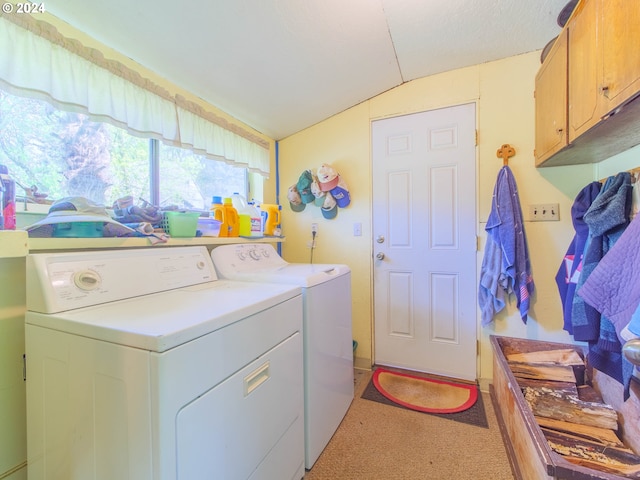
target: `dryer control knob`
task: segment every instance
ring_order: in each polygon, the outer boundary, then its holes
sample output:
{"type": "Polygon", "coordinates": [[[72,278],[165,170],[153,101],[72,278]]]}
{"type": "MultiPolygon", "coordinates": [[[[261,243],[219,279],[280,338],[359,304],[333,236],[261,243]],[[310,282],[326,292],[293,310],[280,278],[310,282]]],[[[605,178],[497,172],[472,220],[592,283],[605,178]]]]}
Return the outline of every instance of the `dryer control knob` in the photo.
{"type": "Polygon", "coordinates": [[[86,270],[75,273],[74,278],[74,283],[80,290],[87,291],[91,291],[96,289],[100,286],[101,282],[100,275],[96,272],[92,270],[86,270]]]}

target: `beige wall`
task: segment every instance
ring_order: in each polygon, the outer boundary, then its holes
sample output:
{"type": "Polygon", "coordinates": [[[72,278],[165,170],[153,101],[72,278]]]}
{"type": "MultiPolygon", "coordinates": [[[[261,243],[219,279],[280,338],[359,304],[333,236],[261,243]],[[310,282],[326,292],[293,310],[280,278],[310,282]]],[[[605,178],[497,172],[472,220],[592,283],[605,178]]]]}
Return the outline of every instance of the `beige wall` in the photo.
{"type": "Polygon", "coordinates": [[[520,200],[525,214],[526,228],[536,289],[528,322],[524,325],[513,302],[486,328],[481,328],[478,317],[478,338],[480,342],[478,375],[484,387],[492,378],[492,353],[488,338],[492,334],[565,342],[572,340],[562,329],[561,307],[554,278],[573,233],[570,211],[573,200],[581,188],[598,175],[596,166],[577,166],[536,169],[534,165],[534,79],[539,66],[539,51],[424,78],[402,85],[281,141],[279,147],[281,201],[283,205],[283,233],[287,236],[282,252],[287,261],[306,262],[310,257],[309,242],[311,223],[319,223],[319,234],[313,260],[317,263],[347,263],[353,270],[353,336],[358,341],[357,362],[358,366],[370,366],[375,357],[373,350],[371,197],[376,193],[371,191],[370,124],[372,120],[471,102],[477,102],[478,147],[477,152],[477,231],[482,241],[477,257],[477,269],[479,273],[484,247],[484,226],[491,207],[491,198],[496,176],[503,163],[495,154],[503,143],[510,143],[518,153],[509,161],[519,186],[520,200]],[[316,168],[323,162],[333,164],[350,186],[352,203],[333,220],[325,220],[317,207],[309,206],[303,212],[293,213],[286,202],[286,190],[305,168],[316,168]],[[534,203],[560,203],[560,222],[528,222],[528,205],[534,203]],[[362,237],[353,237],[353,225],[356,221],[362,223],[362,237]]]}
{"type": "Polygon", "coordinates": [[[307,247],[311,237],[311,223],[318,223],[318,232],[313,257],[314,263],[344,263],[350,266],[352,273],[352,286],[353,336],[358,342],[357,356],[367,360],[361,366],[369,368],[371,356],[372,285],[371,256],[371,177],[369,139],[370,103],[366,102],[335,116],[330,119],[280,142],[280,201],[283,206],[282,227],[286,239],[282,250],[284,258],[291,262],[309,262],[311,250],[307,247]],[[286,196],[287,187],[295,183],[303,169],[317,169],[324,162],[331,164],[347,182],[352,201],[348,208],[340,209],[336,218],[331,220],[324,219],[319,208],[312,205],[307,206],[303,212],[291,212],[286,196]],[[362,223],[362,236],[353,236],[353,223],[362,223]]]}

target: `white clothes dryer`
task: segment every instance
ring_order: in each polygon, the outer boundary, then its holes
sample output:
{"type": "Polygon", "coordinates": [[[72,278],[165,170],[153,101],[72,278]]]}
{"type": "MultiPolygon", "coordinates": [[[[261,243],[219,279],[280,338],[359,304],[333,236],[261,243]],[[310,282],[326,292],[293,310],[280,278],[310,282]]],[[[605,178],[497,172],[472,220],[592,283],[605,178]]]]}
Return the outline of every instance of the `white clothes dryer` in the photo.
{"type": "Polygon", "coordinates": [[[354,393],[352,326],[351,309],[351,272],[348,266],[340,264],[313,264],[287,263],[277,252],[271,244],[251,244],[217,246],[211,253],[216,270],[221,278],[254,282],[266,282],[297,285],[302,288],[303,306],[305,429],[305,469],[311,469],[335,432],[352,402],[354,393]]]}
{"type": "Polygon", "coordinates": [[[292,285],[254,284],[218,279],[206,247],[156,247],[147,249],[35,254],[27,256],[26,373],[27,390],[28,472],[29,480],[89,480],[93,479],[174,480],[212,479],[297,480],[304,476],[304,447],[301,288],[292,285]]]}

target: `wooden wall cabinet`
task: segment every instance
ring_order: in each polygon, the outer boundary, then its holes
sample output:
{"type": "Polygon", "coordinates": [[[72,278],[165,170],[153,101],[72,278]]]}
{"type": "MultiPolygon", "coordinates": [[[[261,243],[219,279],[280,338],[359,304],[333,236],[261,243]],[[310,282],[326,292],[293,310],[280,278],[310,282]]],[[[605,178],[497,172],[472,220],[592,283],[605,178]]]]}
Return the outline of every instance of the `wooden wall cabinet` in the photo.
{"type": "Polygon", "coordinates": [[[546,159],[568,146],[567,123],[567,33],[565,29],[556,40],[536,77],[535,105],[536,109],[535,128],[535,135],[536,155],[546,159]]]}
{"type": "Polygon", "coordinates": [[[596,64],[597,47],[596,42],[596,5],[600,0],[586,0],[581,3],[580,8],[567,24],[567,31],[570,37],[571,48],[568,52],[568,102],[569,128],[568,135],[570,143],[600,121],[599,109],[603,108],[598,104],[601,93],[598,88],[602,81],[598,78],[598,68],[596,64]]]}
{"type": "Polygon", "coordinates": [[[600,88],[602,92],[602,114],[606,115],[635,97],[640,93],[640,3],[626,0],[598,0],[599,35],[601,47],[601,52],[598,56],[600,63],[598,67],[601,78],[600,88]]]}
{"type": "Polygon", "coordinates": [[[536,167],[598,162],[634,146],[640,144],[640,100],[636,101],[640,91],[640,56],[637,51],[640,44],[640,3],[623,0],[581,0],[544,62],[536,78],[536,167]],[[560,133],[558,115],[563,109],[566,113],[565,131],[560,133]],[[565,65],[560,64],[564,57],[565,65]]]}

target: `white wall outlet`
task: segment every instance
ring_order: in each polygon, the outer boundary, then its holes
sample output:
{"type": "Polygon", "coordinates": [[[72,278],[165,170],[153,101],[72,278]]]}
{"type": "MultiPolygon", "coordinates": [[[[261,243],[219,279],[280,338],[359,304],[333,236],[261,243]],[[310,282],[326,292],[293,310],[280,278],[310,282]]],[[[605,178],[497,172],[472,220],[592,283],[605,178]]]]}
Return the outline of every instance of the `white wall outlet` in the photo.
{"type": "Polygon", "coordinates": [[[316,223],[312,223],[311,226],[311,230],[312,234],[316,234],[317,236],[318,230],[318,224],[316,223]]]}
{"type": "Polygon", "coordinates": [[[357,222],[353,224],[353,235],[356,236],[361,236],[362,234],[362,224],[359,222],[357,222]]]}
{"type": "Polygon", "coordinates": [[[559,221],[559,204],[555,203],[548,204],[535,204],[529,205],[529,221],[559,221]]]}

